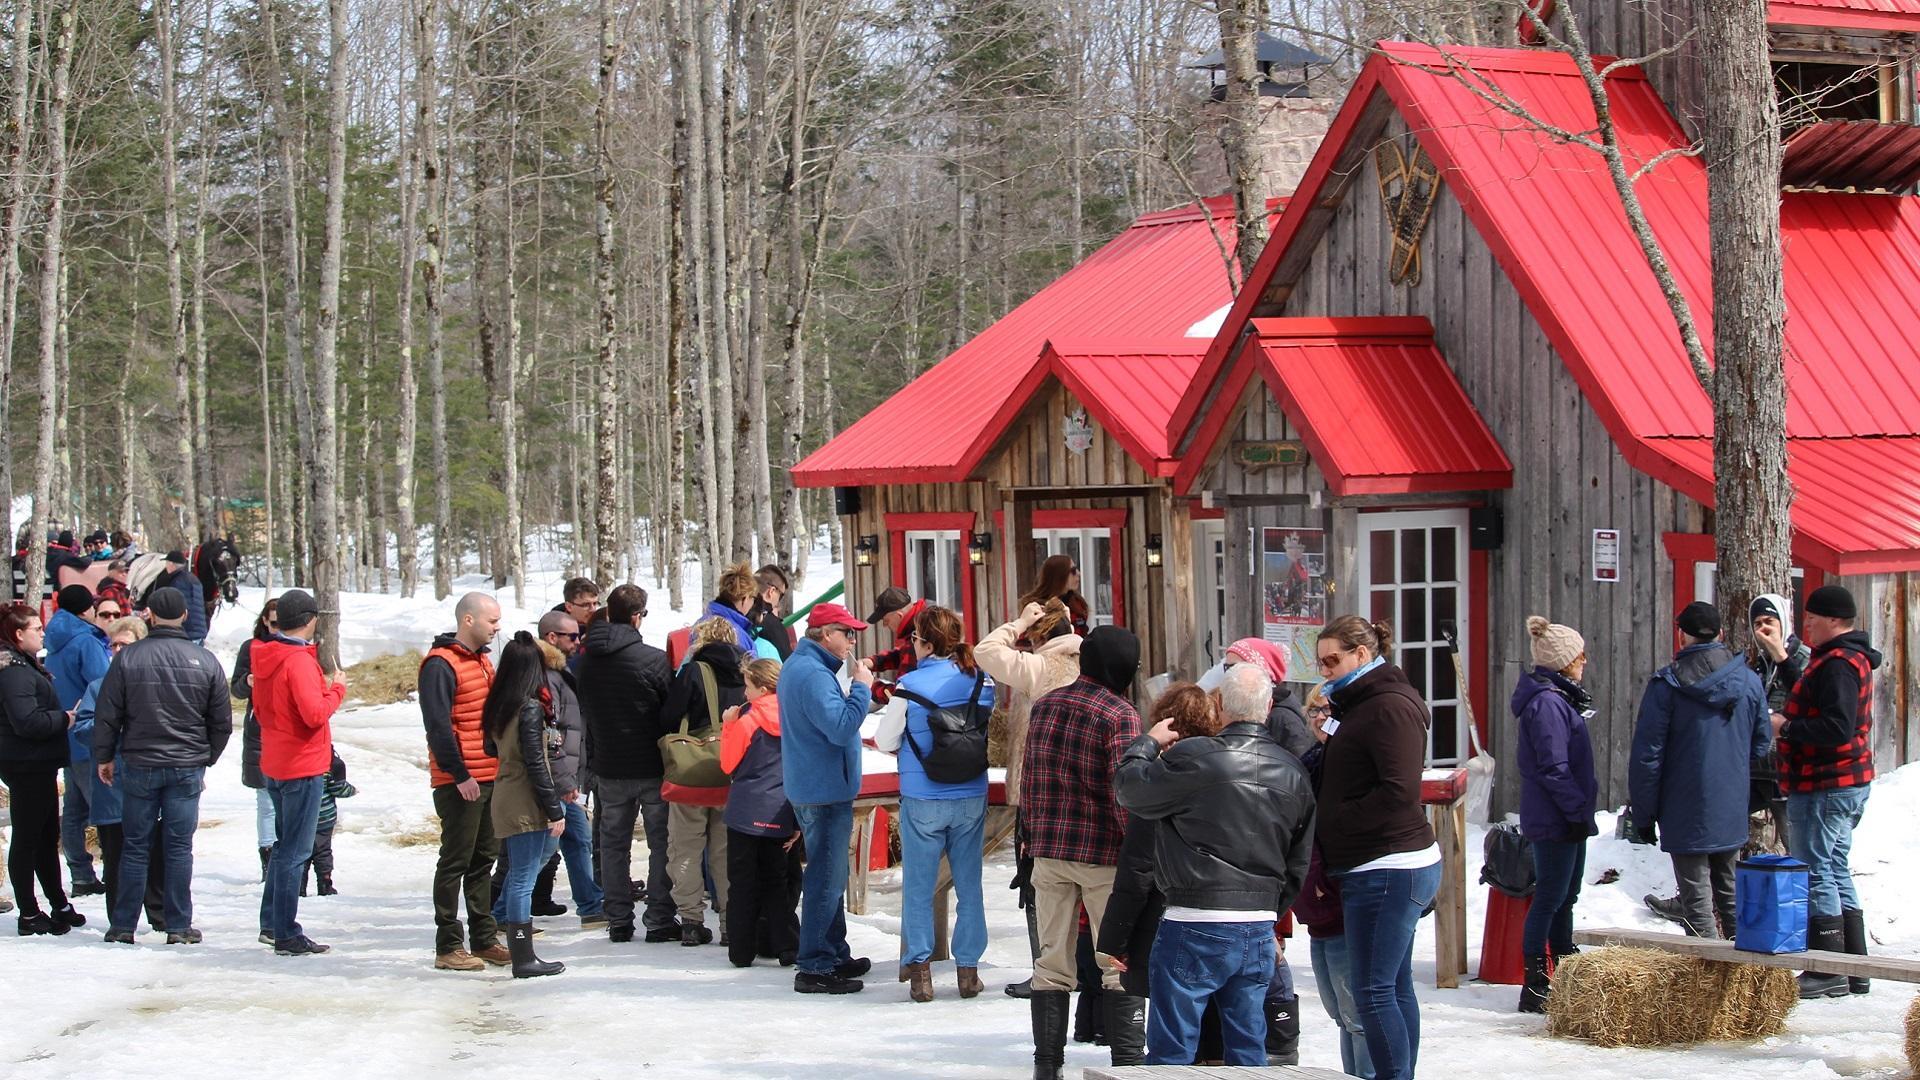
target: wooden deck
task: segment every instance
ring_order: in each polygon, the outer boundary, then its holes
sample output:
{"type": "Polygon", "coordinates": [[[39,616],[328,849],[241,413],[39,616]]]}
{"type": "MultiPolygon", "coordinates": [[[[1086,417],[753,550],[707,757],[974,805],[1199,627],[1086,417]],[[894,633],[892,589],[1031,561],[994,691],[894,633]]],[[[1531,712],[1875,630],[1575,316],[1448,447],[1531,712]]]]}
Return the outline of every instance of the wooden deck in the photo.
{"type": "Polygon", "coordinates": [[[1821,950],[1778,954],[1761,953],[1738,950],[1732,941],[1702,939],[1660,932],[1617,928],[1576,930],[1574,937],[1578,944],[1600,946],[1622,946],[1650,948],[1708,960],[1801,970],[1817,970],[1821,973],[1908,982],[1920,982],[1920,961],[1886,956],[1860,956],[1821,950]]]}
{"type": "Polygon", "coordinates": [[[1085,1080],[1207,1080],[1212,1077],[1228,1080],[1353,1080],[1346,1073],[1334,1068],[1309,1068],[1302,1065],[1264,1065],[1258,1068],[1232,1067],[1225,1065],[1132,1065],[1126,1069],[1102,1066],[1085,1069],[1085,1080]]]}

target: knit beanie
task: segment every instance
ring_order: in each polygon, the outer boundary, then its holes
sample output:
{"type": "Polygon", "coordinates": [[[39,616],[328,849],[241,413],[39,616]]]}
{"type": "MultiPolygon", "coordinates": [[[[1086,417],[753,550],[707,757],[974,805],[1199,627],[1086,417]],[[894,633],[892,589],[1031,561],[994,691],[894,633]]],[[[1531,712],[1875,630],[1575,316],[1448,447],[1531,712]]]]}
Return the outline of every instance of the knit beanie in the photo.
{"type": "Polygon", "coordinates": [[[1532,657],[1536,666],[1560,672],[1574,662],[1585,650],[1584,639],[1575,629],[1564,625],[1552,623],[1542,616],[1528,616],[1526,625],[1532,641],[1532,657]]]}
{"type": "Polygon", "coordinates": [[[1846,588],[1836,585],[1825,585],[1811,592],[1804,607],[1809,614],[1842,620],[1855,620],[1858,616],[1855,598],[1846,588]]]}
{"type": "Polygon", "coordinates": [[[57,605],[60,610],[76,615],[83,615],[93,607],[95,602],[94,594],[86,585],[76,583],[62,587],[57,594],[57,605]]]}
{"type": "Polygon", "coordinates": [[[1722,619],[1720,613],[1713,605],[1700,601],[1694,601],[1683,608],[1676,620],[1676,626],[1688,636],[1701,641],[1709,641],[1718,637],[1722,629],[1722,619]]]}

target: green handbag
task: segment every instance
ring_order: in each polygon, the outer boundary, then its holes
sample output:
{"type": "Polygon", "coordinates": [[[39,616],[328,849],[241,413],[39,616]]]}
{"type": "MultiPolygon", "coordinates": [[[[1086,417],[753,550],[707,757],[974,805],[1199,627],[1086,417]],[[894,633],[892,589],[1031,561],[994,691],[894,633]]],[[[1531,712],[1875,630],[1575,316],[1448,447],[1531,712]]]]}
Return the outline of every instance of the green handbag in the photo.
{"type": "Polygon", "coordinates": [[[658,741],[664,765],[665,781],[687,788],[716,788],[728,786],[729,777],[722,767],[720,759],[721,723],[716,682],[710,665],[697,661],[704,688],[710,722],[709,728],[691,734],[689,718],[683,715],[678,732],[662,736],[658,741]]]}

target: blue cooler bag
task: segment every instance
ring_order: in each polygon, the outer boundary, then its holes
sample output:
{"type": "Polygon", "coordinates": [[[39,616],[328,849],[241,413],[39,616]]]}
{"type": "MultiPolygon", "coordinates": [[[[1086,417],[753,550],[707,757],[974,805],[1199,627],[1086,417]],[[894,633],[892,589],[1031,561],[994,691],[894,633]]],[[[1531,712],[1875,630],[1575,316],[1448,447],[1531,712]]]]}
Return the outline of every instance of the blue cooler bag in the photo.
{"type": "Polygon", "coordinates": [[[1737,862],[1736,870],[1737,929],[1735,943],[1739,950],[1772,954],[1804,952],[1808,949],[1809,877],[1808,865],[1787,856],[1761,855],[1737,862]]]}

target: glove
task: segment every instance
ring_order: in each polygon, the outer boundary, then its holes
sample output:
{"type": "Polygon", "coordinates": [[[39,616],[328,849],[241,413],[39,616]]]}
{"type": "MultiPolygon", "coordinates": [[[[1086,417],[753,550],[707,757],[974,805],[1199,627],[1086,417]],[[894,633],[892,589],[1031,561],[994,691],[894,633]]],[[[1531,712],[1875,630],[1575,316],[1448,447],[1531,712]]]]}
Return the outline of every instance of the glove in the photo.
{"type": "Polygon", "coordinates": [[[1637,826],[1634,831],[1634,839],[1636,843],[1647,845],[1657,845],[1657,826],[1653,824],[1642,826],[1637,826]]]}

